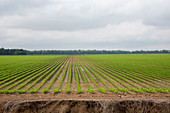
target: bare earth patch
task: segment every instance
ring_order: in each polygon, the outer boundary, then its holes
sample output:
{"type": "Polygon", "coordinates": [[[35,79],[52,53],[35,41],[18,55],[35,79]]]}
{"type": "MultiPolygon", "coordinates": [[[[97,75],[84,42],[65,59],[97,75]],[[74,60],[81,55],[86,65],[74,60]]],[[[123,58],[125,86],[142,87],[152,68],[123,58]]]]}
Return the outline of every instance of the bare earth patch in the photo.
{"type": "Polygon", "coordinates": [[[102,93],[90,94],[87,93],[83,94],[70,93],[70,94],[61,93],[55,94],[49,93],[47,94],[37,93],[35,94],[1,94],[0,97],[0,113],[53,113],[113,113],[165,113],[169,113],[170,109],[170,93],[166,94],[159,93],[155,94],[143,93],[145,94],[139,94],[135,93],[131,94],[115,94],[111,93],[103,94],[102,93]]]}
{"type": "Polygon", "coordinates": [[[109,92],[106,94],[100,93],[100,92],[92,94],[90,93],[86,93],[78,94],[73,92],[69,94],[64,93],[60,93],[56,94],[50,93],[45,94],[41,93],[29,94],[31,93],[25,94],[0,94],[0,101],[13,100],[34,100],[51,99],[94,99],[92,100],[99,99],[111,99],[115,100],[126,99],[150,99],[155,100],[153,99],[158,100],[166,100],[170,101],[170,93],[155,93],[157,94],[145,93],[141,94],[132,92],[133,93],[127,94],[128,93],[121,94],[117,94],[110,92],[109,92]]]}

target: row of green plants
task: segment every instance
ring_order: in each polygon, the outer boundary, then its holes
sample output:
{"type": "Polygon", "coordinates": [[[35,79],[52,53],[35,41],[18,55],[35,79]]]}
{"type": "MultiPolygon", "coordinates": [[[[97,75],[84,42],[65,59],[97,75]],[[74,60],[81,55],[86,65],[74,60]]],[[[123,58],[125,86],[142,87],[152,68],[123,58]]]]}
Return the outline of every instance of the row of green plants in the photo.
{"type": "MultiPolygon", "coordinates": [[[[95,64],[93,65],[101,69],[102,69],[107,72],[113,75],[114,76],[115,76],[123,80],[131,85],[135,87],[136,86],[132,83],[127,80],[129,80],[142,86],[148,88],[147,86],[142,84],[142,83],[137,81],[130,77],[126,76],[126,73],[118,72],[112,69],[111,69],[108,67],[101,65],[99,66],[95,64]],[[122,76],[119,76],[120,75],[122,76]],[[124,77],[124,78],[123,79],[123,77],[124,77]]],[[[91,63],[90,62],[90,64],[91,64],[91,63]]],[[[137,86],[136,87],[137,89],[137,86]]]]}
{"type": "MultiPolygon", "coordinates": [[[[104,74],[108,76],[122,85],[122,86],[124,86],[125,88],[129,89],[129,87],[119,80],[116,78],[115,77],[104,71],[105,71],[97,67],[94,68],[96,69],[99,74],[104,74]],[[97,70],[97,69],[99,69],[97,70]],[[100,70],[98,71],[98,70],[100,70]]],[[[119,76],[116,77],[121,78],[119,76]]],[[[126,80],[125,81],[126,81],[126,80]]],[[[118,88],[118,87],[117,88],[118,88]]]]}
{"type": "MultiPolygon", "coordinates": [[[[70,61],[68,61],[65,69],[60,81],[58,88],[55,89],[57,90],[53,90],[54,93],[58,93],[60,89],[66,75],[67,69],[68,71],[69,62],[70,61]]],[[[64,67],[63,65],[62,68],[57,72],[60,73],[60,71],[64,68],[65,64],[64,63],[64,67]]],[[[58,74],[57,73],[57,75],[58,75],[58,74]]],[[[56,77],[55,78],[56,80],[56,77]]],[[[53,78],[53,80],[54,80],[54,79],[53,78]]]]}
{"type": "MultiPolygon", "coordinates": [[[[21,93],[25,93],[27,91],[36,84],[35,82],[26,89],[22,90],[20,90],[20,89],[28,84],[30,83],[28,82],[30,82],[39,76],[40,76],[40,77],[39,79],[35,81],[38,82],[40,79],[41,78],[43,77],[41,76],[44,76],[54,69],[55,68],[57,67],[60,62],[56,62],[58,63],[55,63],[44,70],[39,73],[28,80],[26,81],[18,87],[17,86],[17,90],[11,90],[14,92],[15,91],[21,93]]],[[[7,91],[11,91],[8,89],[7,87],[7,91]]],[[[5,89],[4,91],[6,91],[5,89]]]]}
{"type": "Polygon", "coordinates": [[[32,64],[24,64],[20,65],[22,64],[18,64],[13,66],[17,66],[14,68],[15,67],[11,68],[10,67],[10,64],[9,67],[10,69],[7,69],[9,68],[4,68],[3,71],[0,72],[2,74],[0,80],[5,80],[5,79],[20,73],[23,73],[25,71],[32,70],[32,64]]]}
{"type": "Polygon", "coordinates": [[[0,70],[0,81],[2,81],[9,78],[19,74],[21,75],[29,72],[34,70],[38,67],[47,66],[56,61],[56,59],[58,60],[63,58],[64,57],[66,56],[44,56],[46,57],[42,56],[3,56],[3,57],[1,56],[0,62],[0,66],[2,70],[0,70]]]}
{"type": "MultiPolygon", "coordinates": [[[[139,78],[140,79],[144,81],[142,82],[146,81],[144,82],[149,85],[154,87],[159,88],[157,85],[153,85],[157,83],[153,82],[155,81],[153,80],[148,79],[146,76],[140,76],[142,75],[139,76],[133,73],[129,73],[127,70],[126,73],[127,75],[131,75],[135,77],[135,78],[139,78]]],[[[119,73],[121,70],[117,69],[116,69],[119,73]]]]}
{"type": "Polygon", "coordinates": [[[66,93],[70,93],[71,89],[70,90],[72,78],[72,60],[71,60],[69,68],[69,72],[68,81],[68,88],[66,89],[65,90],[66,93]]]}
{"type": "Polygon", "coordinates": [[[85,70],[82,71],[82,68],[81,68],[79,63],[76,61],[78,68],[83,78],[83,79],[85,82],[88,89],[89,94],[90,93],[94,93],[94,90],[90,88],[90,87],[87,80],[85,75],[83,71],[85,70]]]}
{"type": "MultiPolygon", "coordinates": [[[[152,87],[159,88],[158,86],[147,81],[146,80],[145,78],[141,78],[140,76],[136,76],[133,74],[125,73],[125,75],[139,81],[148,85],[152,87]]],[[[116,70],[113,68],[110,69],[118,72],[121,73],[121,71],[117,69],[116,70]]],[[[146,87],[147,87],[147,86],[146,85],[146,87]]],[[[149,88],[149,87],[148,86],[148,88],[149,88]]]]}
{"type": "Polygon", "coordinates": [[[17,90],[19,90],[28,84],[35,79],[46,73],[47,74],[48,73],[57,66],[59,62],[55,62],[55,63],[51,65],[36,75],[26,81],[18,87],[17,86],[17,90]]]}
{"type": "MultiPolygon", "coordinates": [[[[82,62],[85,67],[97,78],[102,82],[102,83],[108,90],[113,92],[116,93],[118,92],[117,89],[113,89],[108,87],[108,86],[103,80],[96,72],[91,69],[89,68],[91,67],[89,67],[85,64],[82,62]]],[[[113,85],[113,83],[115,87],[119,87],[115,85],[108,77],[104,76],[102,76],[106,79],[110,81],[109,82],[113,85]]],[[[99,88],[98,90],[103,93],[106,93],[106,90],[102,88],[99,88]]]]}
{"type": "Polygon", "coordinates": [[[35,93],[38,92],[38,91],[46,82],[59,68],[63,65],[65,61],[62,61],[61,64],[60,62],[58,66],[51,69],[44,74],[40,77],[34,81],[34,83],[30,85],[27,89],[27,90],[31,88],[44,77],[46,78],[43,80],[43,81],[36,89],[28,91],[31,93],[35,93]],[[45,77],[46,76],[48,77],[45,77]]]}
{"type": "Polygon", "coordinates": [[[62,71],[64,72],[61,77],[61,79],[59,83],[59,87],[52,91],[55,93],[58,93],[65,79],[67,71],[69,71],[68,80],[68,87],[65,91],[66,93],[70,93],[70,88],[72,80],[72,75],[74,70],[75,78],[76,76],[77,89],[77,93],[81,93],[85,91],[81,89],[80,84],[80,76],[82,77],[84,82],[85,82],[89,92],[94,94],[94,90],[90,88],[89,82],[88,82],[86,77],[89,76],[90,80],[93,82],[100,92],[104,93],[108,90],[115,93],[118,93],[118,91],[123,92],[129,93],[129,91],[140,93],[148,92],[149,93],[155,93],[159,92],[164,93],[168,93],[170,92],[170,88],[162,88],[157,86],[156,83],[160,81],[155,78],[156,79],[152,79],[152,77],[145,77],[145,75],[140,75],[133,72],[127,71],[126,70],[122,71],[117,67],[112,66],[108,66],[104,64],[94,64],[90,62],[88,62],[78,57],[70,57],[74,59],[70,59],[69,57],[65,57],[56,61],[55,63],[51,64],[50,63],[42,64],[36,67],[30,67],[36,69],[33,71],[31,71],[26,74],[23,74],[29,70],[22,72],[21,74],[20,72],[21,76],[16,76],[14,75],[13,79],[9,79],[6,81],[4,80],[0,82],[2,84],[0,88],[4,88],[9,85],[11,85],[5,90],[0,90],[0,93],[10,94],[13,93],[19,93],[19,94],[28,92],[29,91],[31,93],[35,93],[39,91],[41,87],[43,87],[46,82],[52,77],[52,80],[49,85],[47,89],[43,89],[41,92],[45,93],[49,92],[49,90],[56,80],[58,76],[62,71]],[[106,80],[112,84],[116,89],[109,88],[105,81],[106,80]],[[100,88],[98,84],[100,84],[95,80],[99,80],[106,88],[106,89],[100,88]],[[41,83],[34,90],[30,90],[31,88],[37,84],[37,83],[41,83]],[[127,89],[118,87],[115,82],[117,82],[127,89]],[[20,89],[27,85],[29,85],[29,87],[23,90],[20,89]],[[19,85],[20,84],[21,84],[16,90],[10,90],[19,85]],[[123,83],[124,82],[132,86],[133,87],[130,87],[123,83]],[[135,83],[141,86],[140,88],[134,84],[135,83]],[[28,84],[33,81],[35,81],[30,85],[28,84]],[[73,60],[76,59],[78,60],[73,60]],[[153,81],[155,80],[156,82],[153,81]],[[73,65],[73,69],[72,68],[73,65]]]}
{"type": "MultiPolygon", "coordinates": [[[[52,62],[39,63],[39,64],[32,62],[27,63],[29,64],[24,64],[20,66],[16,67],[17,69],[8,70],[9,71],[11,72],[9,73],[3,74],[3,76],[1,76],[0,80],[6,80],[8,78],[18,75],[18,76],[24,74],[28,73],[29,72],[38,70],[38,68],[43,67],[45,67],[51,64],[52,62]],[[18,69],[19,68],[19,71],[18,69]]],[[[21,63],[17,64],[20,65],[20,64],[21,63]]]]}
{"type": "Polygon", "coordinates": [[[96,72],[103,77],[108,81],[115,87],[117,88],[115,89],[113,89],[109,88],[109,90],[115,93],[119,92],[116,90],[120,90],[118,91],[129,93],[129,89],[128,91],[129,88],[123,83],[117,79],[110,75],[106,73],[104,74],[102,72],[104,71],[100,72],[101,70],[100,71],[90,65],[88,66],[90,67],[96,72]],[[119,88],[109,77],[113,78],[114,79],[125,87],[128,89],[120,88],[119,88]],[[107,74],[109,76],[108,78],[105,74],[107,74]]]}
{"type": "MultiPolygon", "coordinates": [[[[141,89],[140,89],[136,87],[137,88],[129,88],[129,90],[140,93],[144,92],[143,91],[152,93],[157,92],[165,93],[169,91],[167,88],[158,88],[160,87],[152,88],[151,89],[147,86],[140,83],[144,80],[140,80],[140,78],[137,78],[140,82],[137,81],[133,79],[128,76],[127,76],[123,74],[128,74],[126,73],[120,74],[120,70],[118,73],[118,74],[125,77],[126,78],[136,83],[141,84],[139,85],[146,87],[141,89]],[[144,89],[146,90],[141,90],[144,89]]],[[[104,67],[100,66],[102,65],[99,66],[95,65],[95,67],[98,67],[99,69],[99,67],[105,71],[106,71],[109,73],[113,74],[115,77],[115,72],[118,72],[114,70],[109,68],[108,66],[108,68],[104,67]],[[110,70],[110,72],[109,72],[106,70],[110,70]]],[[[108,74],[102,71],[105,75],[109,75],[108,74]]],[[[148,83],[146,81],[143,83],[148,83]]],[[[149,85],[154,86],[156,85],[151,85],[151,84],[149,85]]],[[[135,78],[137,77],[133,77],[135,78]]]]}
{"type": "Polygon", "coordinates": [[[11,80],[17,77],[21,77],[19,76],[30,74],[35,72],[41,68],[43,68],[43,66],[39,66],[41,67],[37,67],[33,69],[32,67],[32,70],[27,70],[26,72],[22,72],[16,75],[15,74],[12,76],[6,78],[2,78],[3,81],[0,82],[0,84],[2,84],[11,80]]]}
{"type": "Polygon", "coordinates": [[[77,87],[77,93],[79,93],[79,94],[83,92],[85,91],[81,90],[80,85],[79,76],[77,70],[78,66],[77,68],[75,62],[73,62],[74,64],[74,70],[76,79],[77,87]]]}
{"type": "Polygon", "coordinates": [[[22,79],[14,83],[7,88],[7,90],[9,90],[14,87],[28,79],[34,76],[42,71],[46,68],[48,67],[46,67],[41,69],[40,69],[34,73],[31,74],[26,76],[22,79]]]}
{"type": "Polygon", "coordinates": [[[135,79],[130,77],[125,74],[127,73],[123,73],[115,71],[114,70],[109,68],[104,68],[110,71],[110,73],[113,73],[114,75],[118,74],[125,78],[125,79],[130,80],[130,81],[135,83],[143,87],[148,88],[149,88],[149,87],[136,80],[135,79]]]}
{"type": "Polygon", "coordinates": [[[93,77],[88,70],[84,67],[82,63],[80,61],[80,65],[81,65],[83,69],[87,74],[90,78],[97,88],[99,92],[106,93],[106,90],[102,88],[100,88],[93,77]]]}
{"type": "MultiPolygon", "coordinates": [[[[101,71],[112,78],[124,86],[129,89],[129,87],[127,87],[125,84],[122,84],[122,82],[117,80],[117,81],[115,77],[119,78],[119,79],[123,80],[125,82],[136,88],[139,89],[139,87],[133,84],[133,83],[127,80],[127,78],[124,77],[124,75],[123,76],[119,76],[123,74],[117,74],[112,72],[109,69],[107,69],[101,66],[100,67],[95,65],[94,65],[96,68],[100,69],[101,71]],[[115,76],[115,77],[114,76],[115,76]]],[[[134,80],[132,79],[133,82],[134,80]]],[[[131,78],[130,78],[131,79],[131,78]]]]}
{"type": "Polygon", "coordinates": [[[148,79],[152,81],[155,81],[159,83],[165,84],[169,84],[170,86],[170,84],[166,82],[154,77],[149,75],[150,74],[143,74],[129,70],[126,70],[126,73],[133,74],[135,74],[137,76],[143,77],[148,79]]]}
{"type": "MultiPolygon", "coordinates": [[[[3,85],[0,86],[0,88],[3,88],[13,83],[16,81],[21,79],[22,80],[24,77],[28,76],[29,74],[36,73],[37,70],[39,70],[39,68],[36,69],[27,73],[24,74],[21,74],[21,75],[17,75],[10,78],[9,78],[3,81],[1,81],[0,84],[3,84],[3,85]],[[8,83],[7,81],[9,81],[8,83]],[[7,83],[5,83],[6,81],[7,83]],[[5,84],[3,84],[4,82],[5,84]],[[11,80],[12,79],[12,80],[11,80]]],[[[41,69],[41,68],[40,68],[41,69]]]]}
{"type": "Polygon", "coordinates": [[[48,66],[44,66],[43,68],[39,67],[39,70],[37,67],[36,71],[37,70],[35,73],[30,73],[32,72],[26,73],[29,74],[22,79],[17,82],[16,82],[8,87],[7,90],[9,90],[14,87],[23,82],[31,77],[35,77],[38,73],[44,72],[42,71],[45,70],[50,69],[48,68],[49,64],[48,66]]]}

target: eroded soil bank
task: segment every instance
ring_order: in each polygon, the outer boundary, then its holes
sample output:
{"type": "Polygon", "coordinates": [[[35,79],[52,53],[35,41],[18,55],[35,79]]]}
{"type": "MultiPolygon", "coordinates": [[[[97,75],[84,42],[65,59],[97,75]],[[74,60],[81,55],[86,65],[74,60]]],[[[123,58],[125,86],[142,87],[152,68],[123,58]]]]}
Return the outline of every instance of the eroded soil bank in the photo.
{"type": "Polygon", "coordinates": [[[58,100],[17,100],[5,101],[1,101],[0,106],[0,113],[170,113],[170,102],[166,100],[140,100],[142,99],[134,100],[129,99],[121,100],[113,100],[109,99],[101,100],[79,100],[81,99],[73,100],[66,100],[60,99],[62,100],[56,99],[58,100]]]}
{"type": "Polygon", "coordinates": [[[72,93],[68,94],[62,93],[55,94],[51,93],[44,94],[42,93],[29,94],[25,93],[27,94],[0,94],[0,113],[170,113],[170,93],[162,94],[164,93],[158,93],[154,94],[146,93],[141,94],[137,93],[122,94],[106,93],[108,94],[98,93],[92,94],[88,93],[80,94],[72,93]]]}

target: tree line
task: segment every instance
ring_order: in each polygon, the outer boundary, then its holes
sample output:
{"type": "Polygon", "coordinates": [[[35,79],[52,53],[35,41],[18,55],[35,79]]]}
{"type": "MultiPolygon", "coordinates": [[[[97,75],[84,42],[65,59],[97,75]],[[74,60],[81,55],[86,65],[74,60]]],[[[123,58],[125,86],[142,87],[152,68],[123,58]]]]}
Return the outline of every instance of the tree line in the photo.
{"type": "Polygon", "coordinates": [[[170,54],[170,50],[153,50],[147,51],[141,50],[131,51],[115,50],[38,50],[30,51],[22,49],[8,49],[0,48],[0,55],[73,55],[84,54],[82,55],[89,54],[170,54]]]}

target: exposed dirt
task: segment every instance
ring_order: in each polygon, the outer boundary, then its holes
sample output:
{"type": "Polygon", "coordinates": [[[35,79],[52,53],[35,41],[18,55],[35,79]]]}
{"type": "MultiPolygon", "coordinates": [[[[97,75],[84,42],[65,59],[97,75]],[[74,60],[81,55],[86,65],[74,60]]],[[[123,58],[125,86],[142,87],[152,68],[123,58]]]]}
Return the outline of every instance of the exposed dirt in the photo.
{"type": "Polygon", "coordinates": [[[76,92],[72,92],[69,94],[67,94],[63,92],[64,93],[52,94],[54,93],[49,93],[45,94],[41,93],[29,94],[31,93],[21,94],[0,94],[0,101],[13,100],[29,100],[46,99],[112,99],[116,100],[123,99],[154,99],[158,100],[161,99],[170,101],[170,93],[157,93],[153,94],[149,93],[142,93],[144,94],[137,93],[131,92],[133,93],[120,93],[116,94],[111,92],[108,92],[105,94],[99,92],[92,94],[91,93],[87,93],[77,94],[76,92]]]}
{"type": "Polygon", "coordinates": [[[61,93],[57,94],[43,94],[39,93],[37,94],[28,94],[16,95],[18,94],[9,95],[1,94],[0,97],[0,113],[169,113],[170,111],[170,94],[139,94],[130,94],[126,95],[114,94],[65,94],[61,93]]]}

